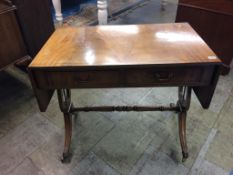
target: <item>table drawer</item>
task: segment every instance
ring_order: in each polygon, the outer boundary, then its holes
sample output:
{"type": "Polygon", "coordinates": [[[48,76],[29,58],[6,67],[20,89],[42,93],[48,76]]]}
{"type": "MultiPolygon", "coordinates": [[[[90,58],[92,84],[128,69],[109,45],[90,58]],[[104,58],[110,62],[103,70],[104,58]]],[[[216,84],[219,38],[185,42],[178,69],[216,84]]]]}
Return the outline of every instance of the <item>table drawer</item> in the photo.
{"type": "Polygon", "coordinates": [[[153,85],[151,86],[162,85],[170,85],[172,86],[177,85],[184,84],[192,86],[204,84],[209,84],[210,81],[212,76],[211,75],[213,71],[213,68],[199,67],[198,68],[194,67],[186,67],[188,68],[182,67],[178,67],[176,68],[172,68],[162,69],[158,68],[152,69],[130,70],[127,73],[127,82],[129,86],[139,86],[141,85],[146,86],[153,85]],[[211,71],[208,69],[212,69],[211,71]]]}
{"type": "Polygon", "coordinates": [[[44,71],[39,74],[35,74],[35,76],[37,76],[38,83],[39,88],[49,88],[54,89],[67,87],[68,88],[87,88],[91,87],[95,88],[102,87],[108,87],[119,86],[120,83],[121,85],[121,77],[118,71],[66,71],[62,71],[56,72],[57,71],[52,71],[46,72],[44,71]]]}

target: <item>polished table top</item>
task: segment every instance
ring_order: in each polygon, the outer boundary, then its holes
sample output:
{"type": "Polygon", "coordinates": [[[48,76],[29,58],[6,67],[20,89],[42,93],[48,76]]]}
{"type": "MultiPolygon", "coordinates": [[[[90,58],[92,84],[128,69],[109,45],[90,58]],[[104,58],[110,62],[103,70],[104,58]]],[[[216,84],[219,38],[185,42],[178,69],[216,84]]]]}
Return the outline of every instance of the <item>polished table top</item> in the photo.
{"type": "Polygon", "coordinates": [[[138,65],[178,64],[213,63],[220,63],[220,61],[214,53],[191,27],[188,23],[173,23],[171,24],[154,24],[142,25],[106,26],[84,27],[68,27],[57,29],[30,65],[30,68],[49,68],[80,67],[111,66],[138,65]]]}

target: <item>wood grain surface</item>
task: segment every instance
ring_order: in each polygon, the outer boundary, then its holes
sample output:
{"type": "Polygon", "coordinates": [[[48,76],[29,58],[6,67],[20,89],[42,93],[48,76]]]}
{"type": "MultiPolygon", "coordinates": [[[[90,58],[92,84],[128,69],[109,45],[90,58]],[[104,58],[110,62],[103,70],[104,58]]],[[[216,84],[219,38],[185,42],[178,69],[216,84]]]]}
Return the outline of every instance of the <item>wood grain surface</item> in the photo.
{"type": "Polygon", "coordinates": [[[220,63],[220,61],[214,53],[192,28],[188,23],[175,23],[173,24],[158,24],[140,25],[108,26],[82,27],[79,28],[69,27],[58,29],[54,33],[30,65],[30,68],[50,68],[85,67],[108,66],[117,66],[142,65],[175,64],[181,64],[185,63],[189,64],[202,63],[220,63]]]}

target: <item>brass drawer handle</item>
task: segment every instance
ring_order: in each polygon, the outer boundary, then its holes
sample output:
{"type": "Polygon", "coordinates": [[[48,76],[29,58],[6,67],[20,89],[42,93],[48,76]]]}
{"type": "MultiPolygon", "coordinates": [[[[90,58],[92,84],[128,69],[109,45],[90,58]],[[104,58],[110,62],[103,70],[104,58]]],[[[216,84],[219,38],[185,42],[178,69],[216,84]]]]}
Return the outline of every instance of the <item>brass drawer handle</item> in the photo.
{"type": "Polygon", "coordinates": [[[155,73],[154,76],[156,79],[156,80],[161,81],[168,81],[174,78],[174,74],[172,73],[166,73],[162,72],[164,73],[155,73]]]}

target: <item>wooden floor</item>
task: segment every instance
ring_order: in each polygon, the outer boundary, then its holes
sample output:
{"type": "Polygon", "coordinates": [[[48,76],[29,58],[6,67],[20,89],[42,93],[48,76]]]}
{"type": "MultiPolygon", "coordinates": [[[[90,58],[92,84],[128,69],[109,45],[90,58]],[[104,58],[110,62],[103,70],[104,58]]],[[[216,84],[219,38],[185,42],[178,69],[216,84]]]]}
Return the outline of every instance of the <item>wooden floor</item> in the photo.
{"type": "MultiPolygon", "coordinates": [[[[63,164],[59,161],[63,147],[63,119],[58,107],[56,97],[54,97],[46,113],[40,113],[35,99],[27,78],[25,74],[10,67],[6,72],[1,72],[0,79],[0,175],[7,175],[121,175],[228,175],[233,169],[233,89],[233,71],[227,77],[221,77],[212,103],[209,110],[203,110],[194,95],[188,117],[187,125],[188,144],[191,157],[184,163],[181,162],[181,153],[179,141],[176,114],[168,112],[163,113],[157,112],[131,113],[80,113],[75,119],[75,133],[73,138],[72,149],[74,155],[71,164],[63,164]]],[[[114,89],[78,90],[72,91],[76,105],[86,105],[119,104],[123,105],[132,104],[146,105],[151,104],[166,104],[176,100],[177,88],[143,88],[141,89],[114,89]],[[165,101],[164,95],[168,97],[165,101]]],[[[128,14],[126,13],[110,24],[148,23],[173,22],[176,10],[176,5],[172,0],[167,6],[166,11],[160,11],[159,0],[152,0],[147,4],[128,14]]]]}

